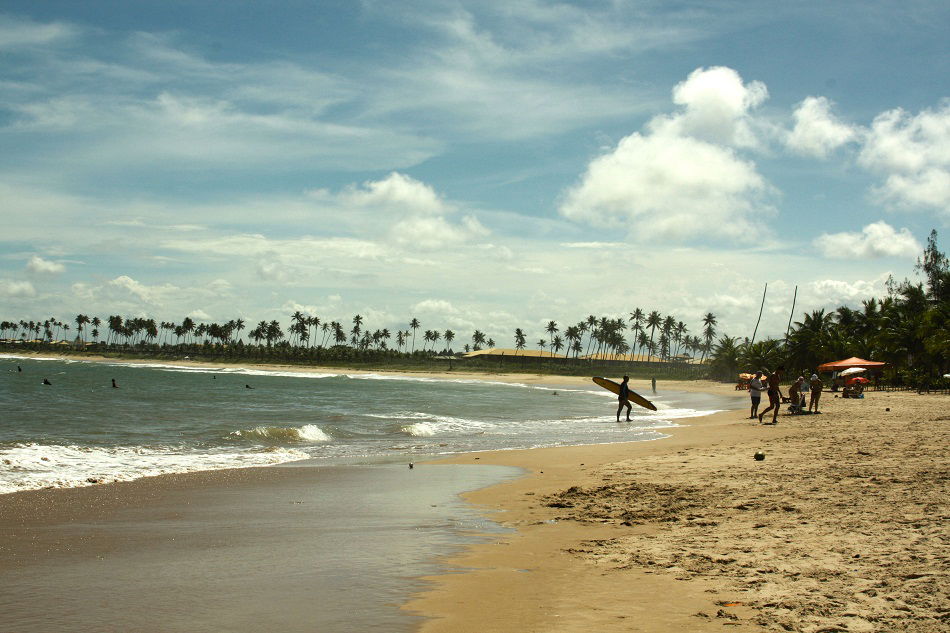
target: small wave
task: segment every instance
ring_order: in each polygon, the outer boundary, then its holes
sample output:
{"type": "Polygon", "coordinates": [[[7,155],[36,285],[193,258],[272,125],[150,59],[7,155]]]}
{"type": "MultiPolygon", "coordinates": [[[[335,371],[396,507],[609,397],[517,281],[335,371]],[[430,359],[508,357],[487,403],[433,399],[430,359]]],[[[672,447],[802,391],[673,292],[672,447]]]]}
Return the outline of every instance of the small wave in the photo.
{"type": "Polygon", "coordinates": [[[77,487],[137,479],[143,477],[165,474],[270,465],[308,458],[307,454],[297,450],[277,447],[271,449],[238,451],[226,449],[202,450],[171,446],[126,446],[100,447],[69,445],[47,445],[28,443],[2,447],[0,451],[0,494],[32,489],[77,487]]]}
{"type": "Polygon", "coordinates": [[[416,423],[408,424],[401,427],[401,431],[413,437],[430,437],[435,435],[437,431],[431,424],[424,422],[418,422],[416,423]]]}
{"type": "Polygon", "coordinates": [[[316,425],[309,424],[298,427],[273,427],[259,426],[249,430],[243,430],[233,431],[230,435],[235,437],[283,442],[329,442],[332,438],[316,425]]]}

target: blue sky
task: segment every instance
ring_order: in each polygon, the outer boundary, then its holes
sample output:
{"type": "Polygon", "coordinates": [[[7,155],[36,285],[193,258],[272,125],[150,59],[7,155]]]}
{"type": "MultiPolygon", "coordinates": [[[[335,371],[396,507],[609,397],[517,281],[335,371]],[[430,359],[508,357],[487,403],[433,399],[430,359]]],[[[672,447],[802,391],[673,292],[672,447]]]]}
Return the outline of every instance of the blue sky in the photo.
{"type": "Polygon", "coordinates": [[[624,316],[637,307],[673,315],[698,333],[701,315],[711,310],[730,335],[750,334],[764,283],[770,290],[761,330],[783,333],[795,285],[799,286],[797,313],[880,297],[887,276],[908,277],[930,229],[938,228],[944,250],[950,215],[950,91],[947,40],[950,11],[944,3],[619,2],[482,2],[5,2],[0,14],[0,305],[3,318],[123,314],[173,320],[283,319],[296,309],[339,321],[362,313],[369,327],[397,329],[416,316],[425,328],[483,331],[507,345],[516,326],[539,335],[551,318],[565,325],[591,315],[624,316]]]}

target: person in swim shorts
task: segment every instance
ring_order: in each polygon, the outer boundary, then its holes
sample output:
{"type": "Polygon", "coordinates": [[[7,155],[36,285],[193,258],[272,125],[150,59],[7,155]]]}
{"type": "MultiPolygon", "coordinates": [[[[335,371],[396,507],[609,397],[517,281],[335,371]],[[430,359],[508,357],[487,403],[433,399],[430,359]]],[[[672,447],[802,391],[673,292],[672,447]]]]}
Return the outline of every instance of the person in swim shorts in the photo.
{"type": "Polygon", "coordinates": [[[759,423],[763,423],[763,418],[766,413],[773,410],[773,418],[771,424],[776,424],[781,401],[780,381],[784,370],[784,366],[778,366],[775,371],[770,373],[766,370],[769,401],[770,403],[768,408],[758,414],[759,423]]]}
{"type": "Polygon", "coordinates": [[[620,420],[620,414],[624,407],[626,407],[626,420],[631,422],[630,414],[632,407],[627,398],[628,398],[630,391],[628,383],[629,377],[625,375],[620,385],[620,390],[618,396],[618,407],[616,417],[618,424],[620,420]]]}

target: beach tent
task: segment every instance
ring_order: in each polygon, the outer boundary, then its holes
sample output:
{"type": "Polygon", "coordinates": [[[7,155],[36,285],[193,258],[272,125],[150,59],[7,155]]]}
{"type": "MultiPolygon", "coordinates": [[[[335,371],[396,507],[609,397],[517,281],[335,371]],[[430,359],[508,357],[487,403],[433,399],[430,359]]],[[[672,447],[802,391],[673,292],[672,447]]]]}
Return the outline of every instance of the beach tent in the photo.
{"type": "Polygon", "coordinates": [[[887,363],[882,362],[870,361],[855,357],[842,360],[826,363],[818,366],[817,370],[820,372],[827,372],[842,371],[849,368],[858,367],[866,369],[882,369],[887,363]]]}

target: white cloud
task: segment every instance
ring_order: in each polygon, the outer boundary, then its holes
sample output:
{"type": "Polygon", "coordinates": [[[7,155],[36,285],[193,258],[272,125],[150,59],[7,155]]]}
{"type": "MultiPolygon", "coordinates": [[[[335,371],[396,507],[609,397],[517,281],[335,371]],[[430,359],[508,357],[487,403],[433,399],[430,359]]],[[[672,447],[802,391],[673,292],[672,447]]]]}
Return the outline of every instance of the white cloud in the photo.
{"type": "Polygon", "coordinates": [[[890,110],[877,116],[866,136],[864,145],[859,156],[859,163],[870,170],[885,177],[885,182],[875,189],[874,194],[879,202],[901,208],[917,208],[934,209],[950,218],[950,100],[946,100],[936,110],[925,110],[916,115],[912,115],[901,109],[890,110]]]}
{"type": "Polygon", "coordinates": [[[441,215],[451,211],[452,207],[439,196],[431,186],[400,173],[394,172],[382,180],[366,182],[360,187],[350,186],[338,196],[343,203],[364,207],[376,207],[388,212],[399,211],[409,213],[427,215],[441,215]]]}
{"type": "Polygon", "coordinates": [[[799,104],[794,113],[795,125],[786,139],[787,147],[800,154],[821,158],[825,158],[834,150],[856,138],[857,128],[843,123],[831,113],[831,103],[826,97],[808,97],[799,104]]]}
{"type": "Polygon", "coordinates": [[[121,289],[132,295],[144,303],[150,304],[161,307],[169,296],[179,292],[182,289],[170,284],[165,284],[150,286],[139,282],[126,275],[122,275],[108,282],[108,286],[115,288],[121,289]]]}
{"type": "Polygon", "coordinates": [[[803,294],[800,294],[799,299],[803,301],[802,305],[814,305],[823,306],[827,309],[834,309],[841,305],[855,305],[871,297],[882,297],[885,293],[885,283],[890,274],[884,274],[872,280],[856,280],[852,282],[840,280],[827,279],[814,281],[805,285],[803,294]]]}
{"type": "Polygon", "coordinates": [[[454,307],[451,302],[439,299],[427,299],[415,304],[412,308],[412,313],[420,315],[432,314],[435,315],[454,315],[459,313],[459,310],[454,307]]]}
{"type": "Polygon", "coordinates": [[[196,321],[207,322],[212,321],[212,318],[208,313],[201,309],[196,309],[189,312],[186,316],[196,321]]]}
{"type": "Polygon", "coordinates": [[[464,243],[464,242],[488,235],[488,231],[474,217],[465,216],[460,224],[451,224],[443,217],[415,217],[401,221],[394,225],[391,231],[391,236],[400,245],[412,249],[434,250],[464,243]]]}
{"type": "Polygon", "coordinates": [[[26,266],[28,272],[36,274],[56,274],[64,272],[65,266],[61,263],[45,260],[38,256],[35,255],[31,257],[26,266]]]}
{"type": "Polygon", "coordinates": [[[32,284],[28,281],[20,281],[5,279],[0,279],[0,296],[9,299],[28,298],[36,296],[36,291],[32,284]]]}
{"type": "Polygon", "coordinates": [[[883,220],[864,226],[861,232],[845,232],[833,234],[823,234],[814,240],[814,244],[825,257],[837,259],[851,258],[914,257],[922,251],[922,247],[906,227],[897,231],[883,220]]]}
{"type": "Polygon", "coordinates": [[[580,183],[567,191],[560,205],[560,212],[568,218],[641,236],[680,239],[702,236],[744,241],[760,240],[764,231],[755,230],[763,215],[773,213],[763,198],[772,191],[752,162],[741,157],[733,146],[750,147],[757,144],[749,112],[767,97],[766,87],[758,82],[745,83],[732,68],[697,69],[673,89],[674,101],[684,109],[672,115],[656,117],[647,124],[645,133],[636,132],[622,139],[613,150],[591,161],[580,183]]]}
{"type": "Polygon", "coordinates": [[[682,239],[701,235],[747,241],[759,239],[763,233],[755,230],[758,215],[767,209],[759,200],[770,188],[752,163],[741,159],[732,150],[696,139],[674,135],[635,133],[623,139],[613,151],[592,161],[579,184],[568,191],[560,207],[560,212],[569,218],[635,235],[682,239]]]}
{"type": "Polygon", "coordinates": [[[46,23],[39,23],[29,20],[0,14],[0,50],[6,50],[21,49],[27,47],[44,47],[57,42],[70,39],[77,35],[78,31],[76,27],[58,22],[46,23]]]}
{"type": "Polygon", "coordinates": [[[658,118],[651,124],[655,127],[671,126],[678,135],[689,136],[715,143],[750,147],[758,144],[749,113],[769,98],[767,88],[762,82],[752,81],[746,84],[735,70],[725,67],[712,67],[695,69],[687,79],[673,88],[673,103],[684,107],[682,111],[668,118],[658,118]]]}

